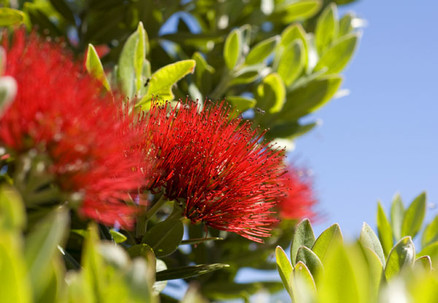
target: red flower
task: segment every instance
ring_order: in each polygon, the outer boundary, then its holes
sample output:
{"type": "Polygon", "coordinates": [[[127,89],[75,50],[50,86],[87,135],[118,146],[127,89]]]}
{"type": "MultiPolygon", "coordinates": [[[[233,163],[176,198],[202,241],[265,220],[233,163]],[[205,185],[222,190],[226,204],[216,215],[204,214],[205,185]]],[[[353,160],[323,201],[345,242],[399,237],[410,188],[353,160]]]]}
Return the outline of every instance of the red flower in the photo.
{"type": "Polygon", "coordinates": [[[278,205],[280,217],[284,219],[298,219],[307,217],[308,218],[312,218],[316,215],[312,209],[316,205],[316,200],[313,194],[311,180],[301,172],[290,166],[289,170],[284,179],[284,187],[287,188],[287,193],[285,197],[280,200],[278,205]]]}
{"type": "Polygon", "coordinates": [[[128,192],[141,188],[143,176],[132,168],[137,167],[140,159],[139,154],[132,153],[127,157],[127,148],[139,136],[134,132],[128,132],[131,121],[129,116],[121,114],[121,100],[115,100],[108,94],[103,96],[101,86],[89,76],[83,73],[81,66],[64,53],[60,45],[40,40],[35,34],[28,36],[21,30],[13,34],[13,43],[9,46],[7,42],[3,43],[7,53],[6,74],[15,78],[18,86],[17,96],[0,121],[0,144],[16,157],[31,150],[48,155],[52,164],[49,169],[62,191],[69,193],[79,193],[83,198],[79,210],[81,214],[106,224],[118,223],[126,227],[132,223],[131,216],[134,210],[123,202],[129,198],[128,192]]]}
{"type": "Polygon", "coordinates": [[[178,109],[171,109],[169,105],[161,106],[153,106],[145,121],[146,136],[145,141],[151,144],[146,150],[149,156],[154,158],[154,165],[150,174],[152,180],[148,186],[153,192],[163,191],[168,199],[175,200],[184,205],[184,215],[194,223],[202,222],[216,229],[233,232],[257,242],[263,242],[259,237],[268,237],[273,221],[271,208],[276,205],[276,201],[283,195],[279,182],[281,176],[284,172],[283,161],[283,151],[272,149],[270,145],[259,142],[264,135],[252,129],[250,124],[239,119],[229,119],[229,109],[223,104],[214,106],[210,104],[203,109],[194,102],[183,104],[179,103],[178,109]]]}

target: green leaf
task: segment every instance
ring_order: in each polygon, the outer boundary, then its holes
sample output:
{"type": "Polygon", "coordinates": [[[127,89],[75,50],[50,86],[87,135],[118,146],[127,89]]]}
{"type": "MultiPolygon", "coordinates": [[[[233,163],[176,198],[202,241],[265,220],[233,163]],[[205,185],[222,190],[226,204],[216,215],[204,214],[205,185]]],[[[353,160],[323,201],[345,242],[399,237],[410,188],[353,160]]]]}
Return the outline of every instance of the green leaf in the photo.
{"type": "Polygon", "coordinates": [[[321,1],[317,0],[303,0],[297,1],[291,3],[288,1],[286,2],[287,4],[277,6],[275,12],[272,16],[272,20],[278,20],[278,18],[284,23],[291,23],[296,20],[309,18],[318,12],[321,6],[321,1]]]}
{"type": "Polygon", "coordinates": [[[316,48],[319,54],[323,53],[325,49],[329,48],[332,42],[337,35],[338,27],[337,6],[333,3],[332,3],[326,7],[318,19],[316,28],[315,33],[315,40],[316,48]]]}
{"type": "Polygon", "coordinates": [[[278,271],[284,286],[288,292],[291,297],[293,296],[292,284],[292,280],[293,268],[284,251],[280,246],[277,246],[275,251],[276,257],[276,262],[278,271]]]}
{"type": "Polygon", "coordinates": [[[391,207],[391,218],[392,230],[396,241],[398,241],[402,236],[401,237],[402,224],[404,216],[404,212],[405,212],[403,203],[401,198],[399,194],[397,194],[393,199],[391,207]]]}
{"type": "Polygon", "coordinates": [[[274,126],[270,126],[269,125],[270,129],[266,136],[267,139],[270,140],[277,138],[281,138],[292,139],[303,135],[313,130],[317,126],[321,124],[318,121],[302,125],[295,121],[291,121],[289,122],[282,122],[272,125],[274,126]]]}
{"type": "Polygon", "coordinates": [[[380,241],[382,245],[385,256],[388,256],[393,244],[392,228],[382,207],[380,201],[378,202],[377,219],[377,226],[378,234],[380,241]]]}
{"type": "Polygon", "coordinates": [[[324,231],[321,234],[316,240],[312,248],[312,250],[319,258],[323,263],[329,250],[335,245],[342,241],[343,237],[342,236],[341,230],[338,224],[334,224],[328,228],[324,231]]]}
{"type": "Polygon", "coordinates": [[[292,265],[295,265],[295,261],[297,256],[298,249],[303,246],[310,248],[314,245],[315,239],[314,232],[309,219],[304,219],[296,226],[293,237],[291,247],[290,253],[291,257],[292,265]]]}
{"type": "Polygon", "coordinates": [[[384,266],[381,260],[377,254],[370,248],[365,248],[364,253],[366,259],[369,278],[371,288],[369,292],[372,299],[371,302],[377,302],[377,298],[379,293],[380,285],[382,278],[382,274],[384,266]]]}
{"type": "Polygon", "coordinates": [[[184,60],[171,64],[167,65],[156,71],[151,77],[148,85],[148,89],[147,94],[145,94],[137,104],[136,106],[140,106],[144,109],[149,109],[150,104],[153,98],[164,100],[171,100],[175,97],[172,92],[172,86],[178,81],[188,74],[193,72],[196,64],[194,60],[184,60]]]}
{"type": "Polygon", "coordinates": [[[238,29],[234,29],[234,30],[230,32],[225,41],[224,50],[223,57],[224,55],[225,63],[229,70],[232,70],[236,66],[239,61],[242,54],[242,35],[240,30],[238,29]]]}
{"type": "Polygon", "coordinates": [[[304,263],[311,273],[313,277],[318,277],[319,274],[322,273],[323,269],[323,265],[321,261],[315,253],[309,248],[305,246],[301,246],[298,250],[297,252],[296,261],[297,265],[300,262],[304,263]]]}
{"type": "Polygon", "coordinates": [[[15,231],[20,231],[24,228],[26,221],[25,212],[25,208],[22,200],[18,193],[13,189],[3,184],[0,188],[0,230],[4,231],[8,230],[15,231]]]}
{"type": "Polygon", "coordinates": [[[298,39],[293,42],[282,52],[278,65],[277,71],[283,80],[287,87],[290,85],[296,80],[303,70],[305,65],[304,56],[304,47],[300,39],[298,39]]]}
{"type": "Polygon", "coordinates": [[[312,302],[315,300],[311,300],[316,296],[316,286],[314,278],[308,268],[304,263],[300,261],[296,265],[293,272],[293,284],[292,282],[293,290],[293,302],[312,302]]]}
{"type": "Polygon", "coordinates": [[[438,257],[438,242],[433,242],[426,246],[418,253],[418,257],[424,256],[428,255],[434,258],[437,257],[438,257]]]}
{"type": "Polygon", "coordinates": [[[104,71],[102,64],[96,51],[93,45],[89,43],[88,48],[86,60],[86,68],[89,74],[90,74],[101,82],[107,91],[111,91],[110,85],[104,71]]]}
{"type": "Polygon", "coordinates": [[[184,230],[183,225],[180,218],[174,218],[172,217],[157,224],[150,229],[144,236],[142,242],[147,244],[153,249],[156,256],[161,257],[166,256],[174,252],[178,247],[181,242],[183,236],[184,230]]]}
{"type": "Polygon", "coordinates": [[[359,240],[363,246],[368,248],[375,252],[379,259],[382,264],[385,265],[385,257],[382,246],[378,238],[372,229],[368,224],[364,222],[363,225],[360,235],[360,239],[359,240]]]}
{"type": "Polygon", "coordinates": [[[421,243],[423,247],[424,247],[438,240],[438,214],[429,225],[428,223],[423,232],[422,239],[421,243]]]}
{"type": "Polygon", "coordinates": [[[353,55],[356,48],[359,37],[359,33],[351,33],[335,41],[332,46],[325,51],[320,58],[314,69],[316,71],[322,70],[326,68],[325,74],[335,74],[341,72],[348,63],[353,55]]]}
{"type": "Polygon", "coordinates": [[[194,74],[195,82],[197,86],[201,91],[203,94],[207,94],[211,90],[213,82],[212,79],[212,75],[214,74],[215,70],[211,65],[209,65],[202,55],[198,52],[195,52],[192,57],[195,60],[196,64],[196,69],[194,74]]]}
{"type": "Polygon", "coordinates": [[[4,229],[2,225],[0,225],[0,230],[1,234],[0,239],[0,302],[29,303],[34,301],[31,298],[31,287],[30,287],[23,256],[22,256],[19,238],[18,234],[10,230],[4,229]]]}
{"type": "Polygon", "coordinates": [[[70,8],[64,0],[50,0],[50,2],[55,9],[68,21],[72,24],[76,24],[75,18],[70,8]]]}
{"type": "Polygon", "coordinates": [[[350,13],[346,13],[339,21],[339,26],[338,37],[342,37],[348,34],[353,31],[352,20],[353,22],[354,16],[354,15],[350,13]]]}
{"type": "Polygon", "coordinates": [[[5,7],[1,7],[0,10],[0,26],[10,26],[22,24],[24,21],[24,16],[25,16],[23,12],[15,9],[5,7]]]}
{"type": "Polygon", "coordinates": [[[29,235],[27,236],[25,248],[25,259],[27,266],[30,280],[34,290],[34,297],[38,298],[41,294],[38,292],[43,290],[50,277],[50,263],[55,255],[58,251],[58,246],[62,245],[62,242],[66,235],[69,219],[68,211],[64,208],[58,208],[38,223],[29,235]]]}
{"type": "Polygon", "coordinates": [[[401,235],[404,236],[408,236],[415,237],[421,228],[425,216],[426,208],[426,193],[422,192],[419,196],[418,195],[406,210],[403,220],[402,224],[401,235]]]}
{"type": "Polygon", "coordinates": [[[188,266],[176,268],[168,269],[163,271],[157,272],[156,277],[156,281],[160,281],[176,279],[184,279],[198,276],[206,274],[210,272],[218,270],[229,267],[229,264],[214,263],[216,264],[203,264],[192,266],[188,266]]]}
{"type": "Polygon", "coordinates": [[[209,237],[205,238],[197,238],[185,240],[182,240],[180,245],[193,245],[202,243],[210,241],[220,241],[224,240],[223,238],[219,237],[209,237]]]}
{"type": "Polygon", "coordinates": [[[257,88],[257,106],[271,113],[275,113],[280,111],[285,101],[286,89],[280,76],[276,72],[268,75],[264,78],[262,82],[257,88]]]}
{"type": "Polygon", "coordinates": [[[135,93],[136,81],[135,75],[136,71],[135,69],[134,62],[136,56],[137,46],[139,42],[139,37],[138,30],[129,36],[124,45],[121,53],[119,59],[117,69],[117,80],[124,95],[129,98],[133,97],[135,93]]]}
{"type": "Polygon", "coordinates": [[[0,77],[0,117],[1,117],[3,113],[9,106],[13,101],[16,95],[17,91],[17,84],[14,78],[13,78],[9,76],[3,76],[5,77],[0,77]]]}
{"type": "Polygon", "coordinates": [[[420,268],[428,272],[430,272],[433,270],[432,261],[430,257],[431,256],[425,255],[415,260],[414,267],[416,268],[420,268]]]}
{"type": "Polygon", "coordinates": [[[274,36],[260,42],[252,48],[250,52],[248,54],[245,60],[245,64],[248,65],[252,65],[256,64],[263,63],[268,56],[274,51],[279,41],[279,37],[278,36],[274,36]]]}
{"type": "Polygon", "coordinates": [[[406,236],[399,241],[392,249],[389,254],[385,269],[385,276],[388,281],[394,277],[399,274],[402,269],[413,266],[415,259],[415,247],[410,236],[406,236]]]}
{"type": "MultiPolygon", "coordinates": [[[[302,42],[304,50],[302,53],[303,57],[304,66],[307,67],[308,59],[308,54],[309,50],[307,41],[306,37],[306,33],[301,24],[295,24],[290,25],[282,31],[279,47],[277,48],[276,57],[274,58],[274,62],[278,61],[281,55],[285,48],[289,47],[294,41],[298,39],[302,42]]],[[[279,63],[275,63],[276,66],[279,63]]]]}
{"type": "Polygon", "coordinates": [[[127,251],[131,258],[141,257],[148,261],[150,260],[151,256],[154,256],[154,252],[152,248],[148,245],[143,243],[139,244],[137,244],[132,246],[127,249],[127,251]]]}
{"type": "Polygon", "coordinates": [[[118,243],[122,243],[126,241],[127,239],[127,237],[125,235],[114,229],[110,229],[109,231],[114,241],[114,242],[118,243]]]}
{"type": "Polygon", "coordinates": [[[328,255],[324,263],[324,273],[323,278],[320,282],[320,286],[318,289],[318,302],[358,302],[365,303],[369,302],[368,297],[370,296],[368,287],[369,283],[365,265],[363,260],[354,247],[346,247],[339,244],[335,245],[328,255]]]}
{"type": "Polygon", "coordinates": [[[134,66],[136,82],[136,90],[137,92],[143,87],[145,79],[142,78],[143,72],[143,68],[147,52],[149,47],[147,34],[143,26],[143,22],[139,22],[137,29],[138,36],[138,40],[135,51],[134,60],[134,66]]]}
{"type": "Polygon", "coordinates": [[[226,101],[232,105],[232,106],[238,110],[238,111],[243,112],[255,106],[256,102],[257,101],[252,98],[250,98],[239,96],[227,96],[226,99],[226,101]]]}
{"type": "Polygon", "coordinates": [[[313,112],[328,102],[334,95],[340,86],[342,81],[342,78],[338,76],[327,76],[314,79],[301,86],[296,88],[287,94],[287,99],[282,110],[279,114],[278,118],[284,121],[296,120],[301,117],[313,112]]]}

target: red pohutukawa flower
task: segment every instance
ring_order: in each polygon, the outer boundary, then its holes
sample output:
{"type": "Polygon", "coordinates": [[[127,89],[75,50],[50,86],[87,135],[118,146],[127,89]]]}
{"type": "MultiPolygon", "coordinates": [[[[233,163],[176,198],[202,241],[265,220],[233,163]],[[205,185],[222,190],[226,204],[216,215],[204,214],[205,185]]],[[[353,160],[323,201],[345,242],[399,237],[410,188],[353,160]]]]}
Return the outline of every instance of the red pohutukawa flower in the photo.
{"type": "Polygon", "coordinates": [[[264,134],[252,129],[250,124],[239,119],[229,119],[229,108],[223,104],[217,105],[208,104],[203,110],[196,102],[180,103],[173,110],[169,104],[162,106],[154,105],[145,119],[145,143],[151,145],[145,149],[153,161],[147,161],[154,165],[150,174],[152,180],[148,186],[153,192],[163,191],[168,199],[179,201],[184,207],[184,215],[193,223],[202,222],[216,229],[233,232],[257,242],[261,242],[260,237],[268,237],[273,220],[271,209],[284,194],[280,184],[280,177],[284,173],[283,158],[284,152],[266,143],[260,143],[264,134]]]}
{"type": "Polygon", "coordinates": [[[34,34],[26,35],[22,29],[13,35],[13,41],[10,46],[5,36],[3,44],[6,50],[7,57],[5,74],[14,77],[18,86],[17,96],[0,121],[0,145],[17,157],[31,150],[48,155],[51,163],[49,170],[55,177],[55,181],[64,193],[79,193],[82,199],[79,209],[80,214],[106,224],[118,223],[127,228],[132,224],[131,216],[134,210],[123,202],[129,198],[128,193],[138,189],[142,185],[144,177],[134,168],[139,166],[140,154],[127,150],[138,138],[138,134],[129,131],[130,117],[121,113],[121,100],[117,100],[109,94],[103,95],[101,85],[84,73],[81,64],[73,61],[71,57],[65,53],[59,44],[43,41],[34,34]]]}
{"type": "Polygon", "coordinates": [[[278,206],[280,218],[289,219],[314,218],[316,216],[312,208],[316,205],[316,200],[313,193],[311,179],[292,166],[289,166],[288,172],[284,177],[284,188],[286,188],[286,196],[279,200],[278,206]]]}

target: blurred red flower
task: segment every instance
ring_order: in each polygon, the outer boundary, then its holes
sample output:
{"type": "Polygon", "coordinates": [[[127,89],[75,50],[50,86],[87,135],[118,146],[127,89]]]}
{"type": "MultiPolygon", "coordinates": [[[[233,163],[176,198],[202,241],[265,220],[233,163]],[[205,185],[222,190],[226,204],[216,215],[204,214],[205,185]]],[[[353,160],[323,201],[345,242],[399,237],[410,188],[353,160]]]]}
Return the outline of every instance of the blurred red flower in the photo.
{"type": "Polygon", "coordinates": [[[131,117],[121,112],[121,99],[108,94],[104,95],[99,83],[84,73],[80,64],[72,60],[71,56],[67,55],[59,44],[45,41],[37,37],[35,33],[28,35],[22,30],[15,32],[10,46],[5,35],[3,41],[7,56],[5,74],[14,77],[18,86],[17,96],[0,121],[0,145],[7,149],[11,154],[17,156],[31,150],[48,155],[52,164],[49,169],[62,191],[69,193],[79,193],[82,201],[79,207],[80,214],[106,224],[120,224],[127,228],[133,223],[131,217],[135,209],[127,206],[125,202],[129,197],[128,193],[141,187],[144,177],[134,168],[139,166],[140,154],[128,150],[138,137],[135,131],[130,132],[131,117]]]}
{"type": "Polygon", "coordinates": [[[315,206],[316,202],[312,188],[312,181],[308,175],[292,166],[288,166],[288,172],[284,177],[284,186],[286,189],[286,196],[279,200],[278,206],[279,214],[282,219],[292,219],[315,218],[315,213],[312,208],[315,206]]]}
{"type": "Polygon", "coordinates": [[[145,119],[145,142],[150,145],[145,150],[152,159],[151,181],[147,187],[154,192],[163,191],[167,198],[181,203],[184,207],[184,215],[194,223],[202,222],[216,229],[233,232],[257,242],[262,242],[261,237],[268,237],[273,222],[272,209],[284,194],[280,182],[284,169],[283,160],[284,154],[283,150],[273,149],[270,144],[260,142],[264,134],[251,128],[250,124],[239,119],[229,119],[230,111],[223,103],[219,105],[208,104],[202,110],[200,105],[192,101],[185,103],[179,103],[173,110],[169,104],[162,106],[154,105],[145,119]]]}

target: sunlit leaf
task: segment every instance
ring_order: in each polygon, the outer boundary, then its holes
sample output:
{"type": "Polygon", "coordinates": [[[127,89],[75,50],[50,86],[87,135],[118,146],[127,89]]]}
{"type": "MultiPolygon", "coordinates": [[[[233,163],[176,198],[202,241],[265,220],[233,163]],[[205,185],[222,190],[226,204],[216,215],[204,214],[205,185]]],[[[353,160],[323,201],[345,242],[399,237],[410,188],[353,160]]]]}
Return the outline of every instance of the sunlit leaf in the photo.
{"type": "Polygon", "coordinates": [[[389,253],[385,269],[385,276],[387,280],[390,280],[398,274],[399,274],[402,269],[413,266],[415,259],[415,247],[412,241],[411,237],[408,236],[403,238],[398,242],[396,244],[389,253]]]}

